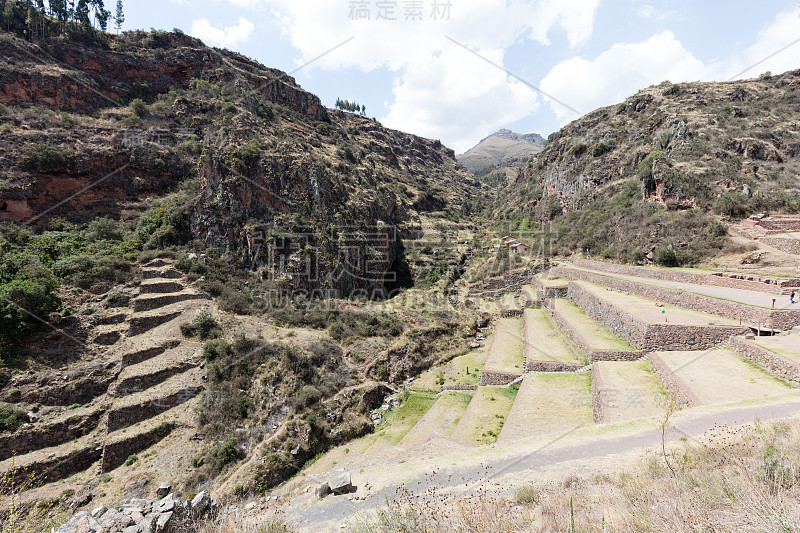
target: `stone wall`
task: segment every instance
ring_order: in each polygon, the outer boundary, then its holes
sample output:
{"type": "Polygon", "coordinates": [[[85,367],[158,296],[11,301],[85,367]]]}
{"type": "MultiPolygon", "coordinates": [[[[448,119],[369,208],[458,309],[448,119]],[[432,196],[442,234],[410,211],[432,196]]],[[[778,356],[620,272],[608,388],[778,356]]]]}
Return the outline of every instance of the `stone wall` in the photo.
{"type": "Polygon", "coordinates": [[[502,309],[500,315],[503,318],[517,317],[521,317],[523,314],[523,309],[502,309]]]}
{"type": "Polygon", "coordinates": [[[478,386],[476,385],[445,385],[440,388],[439,393],[450,391],[473,391],[477,390],[478,386]]]}
{"type": "Polygon", "coordinates": [[[619,308],[610,302],[604,300],[578,284],[570,281],[568,293],[570,300],[580,307],[589,315],[610,330],[616,335],[638,349],[649,351],[658,350],[700,350],[712,348],[726,341],[733,335],[745,334],[750,328],[739,326],[692,326],[676,324],[651,324],[619,308]]]}
{"type": "Polygon", "coordinates": [[[193,398],[203,390],[203,387],[189,387],[175,392],[168,396],[151,400],[147,400],[140,404],[136,404],[123,407],[117,408],[109,412],[108,421],[108,431],[112,432],[120,429],[154,417],[161,413],[179,405],[193,398]]]}
{"type": "MultiPolygon", "coordinates": [[[[800,240],[775,237],[764,237],[759,239],[759,241],[776,248],[786,253],[800,255],[800,240]]],[[[800,284],[796,285],[792,285],[795,287],[800,286],[800,284]]]]}
{"type": "Polygon", "coordinates": [[[167,350],[180,344],[178,341],[177,343],[167,344],[156,347],[123,354],[122,359],[122,368],[143,362],[147,360],[162,354],[167,351],[167,350]]]}
{"type": "Polygon", "coordinates": [[[597,350],[592,348],[580,333],[565,319],[559,314],[551,300],[546,300],[546,306],[554,323],[568,335],[586,357],[589,362],[600,361],[626,361],[637,360],[644,354],[640,350],[627,351],[605,350],[597,350]]]}
{"type": "Polygon", "coordinates": [[[542,298],[527,298],[527,296],[524,300],[523,305],[524,308],[535,308],[537,309],[542,307],[543,303],[542,298]]]}
{"type": "Polygon", "coordinates": [[[483,386],[492,385],[496,386],[503,385],[507,385],[522,375],[520,374],[516,374],[503,372],[482,370],[481,373],[480,385],[483,386]]]}
{"type": "Polygon", "coordinates": [[[724,273],[707,274],[666,268],[642,267],[594,261],[576,258],[573,262],[580,267],[609,273],[641,277],[659,280],[717,286],[781,294],[782,289],[787,283],[791,284],[796,281],[742,274],[741,277],[724,273]]]}
{"type": "Polygon", "coordinates": [[[607,390],[603,381],[602,376],[597,363],[592,363],[591,398],[593,413],[593,418],[594,422],[600,424],[608,422],[610,417],[607,410],[608,400],[607,390]]]}
{"type": "Polygon", "coordinates": [[[660,380],[664,388],[680,409],[688,408],[700,405],[701,403],[699,399],[689,388],[666,364],[661,357],[656,354],[650,353],[649,358],[652,369],[660,380]]]}
{"type": "Polygon", "coordinates": [[[50,424],[39,423],[30,428],[22,428],[12,434],[4,434],[0,439],[0,461],[7,459],[13,455],[20,456],[44,448],[53,447],[78,438],[92,431],[98,424],[101,417],[104,413],[103,408],[95,411],[70,417],[66,420],[50,424]]]}
{"type": "Polygon", "coordinates": [[[567,287],[556,287],[545,285],[539,277],[535,277],[533,281],[534,286],[540,299],[563,298],[567,296],[567,287]]]}
{"type": "Polygon", "coordinates": [[[525,365],[525,372],[574,372],[584,367],[584,365],[577,363],[571,363],[555,361],[530,360],[526,358],[525,365]]]}
{"type": "Polygon", "coordinates": [[[156,309],[179,302],[198,299],[208,299],[207,295],[200,293],[176,293],[172,294],[165,294],[157,296],[151,296],[144,298],[138,298],[133,300],[133,308],[134,312],[142,312],[156,309]]]}
{"type": "Polygon", "coordinates": [[[794,218],[776,218],[772,219],[761,219],[752,225],[769,234],[776,233],[800,232],[800,219],[794,218]]]}
{"type": "Polygon", "coordinates": [[[107,443],[102,449],[102,472],[107,472],[123,464],[130,455],[136,453],[153,446],[169,434],[174,429],[174,425],[169,423],[164,423],[145,432],[134,436],[125,438],[111,443],[107,443]]]}
{"type": "Polygon", "coordinates": [[[129,330],[127,334],[129,336],[134,336],[143,333],[181,316],[182,312],[179,311],[169,313],[156,315],[131,317],[129,320],[129,330]]]}
{"type": "Polygon", "coordinates": [[[35,486],[45,483],[51,483],[68,477],[76,473],[84,471],[90,467],[102,457],[102,448],[98,445],[92,445],[85,448],[76,449],[65,456],[43,458],[38,461],[16,467],[11,469],[0,477],[0,494],[7,494],[11,491],[16,491],[21,483],[29,483],[35,486]]]}
{"type": "Polygon", "coordinates": [[[691,293],[624,280],[571,268],[557,267],[551,270],[564,278],[591,281],[615,289],[630,293],[651,300],[741,321],[743,325],[758,326],[780,330],[788,330],[795,326],[800,325],[800,310],[773,310],[755,307],[744,304],[691,293]]]}
{"type": "Polygon", "coordinates": [[[800,387],[800,364],[787,359],[780,355],[745,339],[741,337],[735,336],[730,339],[729,346],[755,364],[759,366],[775,376],[788,382],[794,387],[800,387]]]}
{"type": "Polygon", "coordinates": [[[120,381],[112,391],[112,395],[116,397],[120,397],[138,393],[165,381],[175,375],[188,371],[189,369],[196,368],[197,365],[189,362],[181,362],[181,363],[166,367],[154,372],[147,374],[130,376],[120,381]]]}

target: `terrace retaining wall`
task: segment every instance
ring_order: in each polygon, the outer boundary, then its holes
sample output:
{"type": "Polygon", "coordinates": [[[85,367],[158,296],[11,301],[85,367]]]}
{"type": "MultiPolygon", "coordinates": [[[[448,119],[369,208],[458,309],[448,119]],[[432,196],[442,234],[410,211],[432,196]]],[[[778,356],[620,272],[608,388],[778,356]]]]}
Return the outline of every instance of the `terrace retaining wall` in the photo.
{"type": "Polygon", "coordinates": [[[654,324],[643,320],[621,309],[574,282],[569,282],[569,298],[589,315],[624,340],[636,348],[648,351],[659,350],[669,350],[673,351],[709,349],[726,341],[733,335],[739,335],[748,332],[749,328],[741,326],[695,326],[675,324],[654,324]]]}
{"type": "Polygon", "coordinates": [[[741,337],[733,336],[729,342],[729,346],[752,362],[775,376],[788,382],[794,387],[800,387],[800,364],[792,361],[778,354],[749,341],[741,337]]]}
{"type": "Polygon", "coordinates": [[[552,318],[556,325],[567,334],[570,339],[575,343],[590,363],[597,361],[631,361],[636,360],[642,357],[643,352],[639,350],[599,350],[592,348],[579,331],[572,326],[557,310],[552,300],[546,300],[546,307],[550,312],[552,318]]]}
{"type": "Polygon", "coordinates": [[[482,370],[481,373],[480,386],[494,386],[507,385],[522,375],[523,374],[518,374],[495,371],[490,371],[482,370]]]}
{"type": "Polygon", "coordinates": [[[650,353],[649,358],[652,369],[660,380],[664,388],[680,409],[693,407],[701,404],[699,399],[689,388],[680,377],[672,371],[659,355],[650,353]]]}
{"type": "Polygon", "coordinates": [[[591,393],[591,397],[594,422],[599,424],[608,422],[610,418],[607,408],[608,404],[608,397],[607,390],[603,381],[602,376],[597,363],[593,363],[592,366],[591,393]]]}
{"type": "MultiPolygon", "coordinates": [[[[573,263],[583,268],[602,271],[606,273],[634,276],[667,281],[719,286],[723,287],[774,293],[780,294],[784,287],[797,286],[797,280],[766,277],[743,274],[730,276],[734,273],[699,273],[663,268],[650,268],[594,261],[583,259],[574,259],[573,263]]],[[[766,240],[760,239],[765,243],[769,244],[766,240]]]]}
{"type": "Polygon", "coordinates": [[[584,365],[577,363],[572,363],[556,361],[530,360],[526,358],[525,367],[525,372],[574,372],[584,367],[584,365]]]}
{"type": "Polygon", "coordinates": [[[756,307],[740,303],[682,291],[625,280],[572,268],[558,267],[551,270],[563,277],[575,280],[582,280],[589,281],[655,301],[666,303],[680,307],[733,319],[750,326],[760,326],[767,329],[788,330],[800,324],[800,311],[790,310],[774,310],[756,307]]]}

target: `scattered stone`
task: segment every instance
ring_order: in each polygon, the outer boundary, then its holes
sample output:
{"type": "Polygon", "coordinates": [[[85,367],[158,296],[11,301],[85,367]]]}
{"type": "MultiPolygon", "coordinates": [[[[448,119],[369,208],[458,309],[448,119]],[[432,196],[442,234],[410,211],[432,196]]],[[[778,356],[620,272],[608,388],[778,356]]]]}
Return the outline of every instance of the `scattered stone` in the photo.
{"type": "Polygon", "coordinates": [[[154,512],[163,513],[174,511],[176,504],[172,494],[168,494],[168,495],[155,503],[154,508],[154,512]]]}
{"type": "Polygon", "coordinates": [[[100,506],[91,511],[91,516],[96,519],[99,519],[107,510],[108,512],[108,508],[104,506],[100,506]]]}
{"type": "Polygon", "coordinates": [[[145,494],[146,490],[146,486],[149,484],[150,480],[148,477],[144,477],[137,480],[129,482],[125,485],[124,490],[126,495],[132,498],[142,498],[145,494]]]}
{"type": "Polygon", "coordinates": [[[170,482],[165,482],[160,484],[156,491],[156,495],[160,498],[166,497],[171,492],[172,486],[170,482]]]}
{"type": "Polygon", "coordinates": [[[158,518],[156,522],[156,533],[166,533],[169,529],[172,519],[174,512],[170,511],[161,514],[158,518]]]}
{"type": "Polygon", "coordinates": [[[352,487],[351,476],[350,472],[345,471],[331,479],[329,482],[331,492],[336,495],[347,494],[351,493],[352,487]]]}
{"type": "Polygon", "coordinates": [[[245,511],[249,511],[253,509],[257,506],[257,503],[255,502],[251,502],[247,504],[246,504],[244,508],[245,511]]]}
{"type": "Polygon", "coordinates": [[[110,508],[99,520],[99,523],[108,530],[121,530],[135,524],[135,521],[128,515],[110,508]]]}
{"type": "Polygon", "coordinates": [[[90,512],[82,511],[73,516],[68,522],[57,529],[55,533],[102,533],[103,528],[99,522],[91,516],[90,512]]]}
{"type": "Polygon", "coordinates": [[[212,502],[210,494],[204,490],[195,496],[195,497],[191,502],[191,508],[195,513],[202,514],[208,510],[212,502]]]}
{"type": "Polygon", "coordinates": [[[315,495],[318,499],[322,499],[326,496],[331,493],[331,489],[328,482],[322,482],[315,490],[315,495]]]}

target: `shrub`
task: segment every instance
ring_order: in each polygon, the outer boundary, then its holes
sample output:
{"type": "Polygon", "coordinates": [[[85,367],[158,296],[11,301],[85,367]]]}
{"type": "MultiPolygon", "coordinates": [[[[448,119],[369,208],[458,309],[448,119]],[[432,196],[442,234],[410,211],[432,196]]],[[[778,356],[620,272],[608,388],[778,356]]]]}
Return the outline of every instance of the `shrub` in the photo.
{"type": "Polygon", "coordinates": [[[239,171],[243,174],[249,174],[255,172],[261,157],[261,152],[263,148],[260,142],[256,139],[253,139],[238,149],[236,157],[237,157],[239,171]]]}
{"type": "Polygon", "coordinates": [[[124,462],[125,466],[130,466],[135,463],[138,459],[138,457],[136,453],[129,455],[124,462]]]}
{"type": "Polygon", "coordinates": [[[107,483],[111,481],[112,480],[112,476],[108,474],[104,474],[101,476],[101,480],[103,483],[107,483]]]}
{"type": "Polygon", "coordinates": [[[604,142],[599,142],[594,144],[591,149],[591,153],[593,157],[599,157],[611,151],[613,148],[609,145],[604,142]]]}
{"type": "Polygon", "coordinates": [[[129,105],[131,109],[138,117],[142,117],[146,114],[147,110],[147,106],[145,102],[140,98],[135,98],[137,99],[132,100],[129,105]]]}
{"type": "Polygon", "coordinates": [[[650,179],[652,176],[652,169],[654,161],[666,158],[666,154],[659,150],[653,150],[642,160],[638,166],[638,177],[643,180],[650,179]]]}
{"type": "Polygon", "coordinates": [[[42,143],[35,143],[25,148],[23,152],[24,158],[24,164],[27,169],[40,172],[46,172],[65,171],[74,161],[74,153],[62,150],[56,147],[42,143]]]}
{"type": "Polygon", "coordinates": [[[352,148],[348,147],[344,147],[344,150],[345,158],[349,161],[353,163],[356,163],[356,158],[352,149],[352,148]]]}
{"type": "Polygon", "coordinates": [[[569,151],[573,157],[579,157],[588,151],[588,146],[584,143],[578,142],[571,147],[569,151]]]}
{"type": "Polygon", "coordinates": [[[321,392],[315,387],[310,385],[306,385],[292,397],[292,402],[297,410],[307,408],[319,402],[322,396],[321,392]]]}
{"type": "Polygon", "coordinates": [[[657,249],[655,255],[656,263],[661,266],[668,267],[675,267],[679,265],[678,257],[674,249],[670,247],[662,247],[657,249]]]}
{"type": "Polygon", "coordinates": [[[5,407],[0,407],[0,432],[13,432],[21,425],[30,422],[26,412],[9,406],[5,407]]]}
{"type": "Polygon", "coordinates": [[[182,323],[180,326],[181,333],[185,336],[192,337],[196,336],[203,340],[218,337],[221,333],[218,322],[212,314],[207,310],[203,310],[197,315],[191,323],[182,323]]]}
{"type": "Polygon", "coordinates": [[[203,349],[203,357],[208,361],[213,361],[219,357],[231,355],[232,351],[228,342],[223,339],[219,340],[211,341],[206,344],[203,349]]]}
{"type": "Polygon", "coordinates": [[[230,437],[220,446],[215,455],[218,465],[221,467],[236,461],[239,457],[238,444],[238,439],[235,437],[230,437]]]}
{"type": "Polygon", "coordinates": [[[306,418],[306,422],[309,426],[310,428],[314,428],[318,425],[318,420],[316,415],[312,413],[309,413],[306,418]]]}
{"type": "Polygon", "coordinates": [[[750,198],[745,194],[733,191],[726,191],[719,196],[713,203],[712,208],[715,213],[732,217],[742,216],[746,216],[751,213],[750,202],[750,198]]]}

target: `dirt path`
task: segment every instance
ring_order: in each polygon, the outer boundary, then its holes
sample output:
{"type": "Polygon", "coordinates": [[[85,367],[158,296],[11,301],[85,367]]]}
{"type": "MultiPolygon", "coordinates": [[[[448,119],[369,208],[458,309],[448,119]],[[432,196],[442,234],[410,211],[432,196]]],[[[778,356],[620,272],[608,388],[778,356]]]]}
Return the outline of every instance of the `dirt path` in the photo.
{"type": "Polygon", "coordinates": [[[800,304],[790,304],[788,296],[782,296],[764,292],[715,286],[710,286],[681,282],[667,281],[622,274],[612,274],[605,272],[581,267],[568,263],[560,263],[565,267],[613,278],[623,279],[641,284],[682,290],[698,294],[764,308],[772,308],[772,299],[776,299],[775,309],[800,309],[800,304]]]}
{"type": "MultiPolygon", "coordinates": [[[[384,506],[386,499],[402,487],[419,496],[432,489],[468,494],[473,493],[482,488],[496,489],[487,486],[488,482],[517,480],[533,472],[571,469],[613,463],[622,466],[630,462],[632,454],[638,457],[644,451],[660,444],[660,432],[651,424],[649,428],[640,426],[623,434],[619,432],[595,434],[585,438],[575,438],[580,429],[557,435],[548,440],[520,441],[514,444],[516,452],[505,455],[486,453],[468,457],[461,454],[461,461],[431,463],[427,470],[407,471],[398,477],[401,482],[391,483],[362,501],[350,500],[345,497],[329,497],[319,503],[311,496],[301,496],[290,502],[286,509],[287,520],[302,531],[341,531],[343,527],[357,523],[361,514],[384,506]],[[442,464],[453,465],[446,468],[442,464]]],[[[698,443],[707,440],[703,434],[726,427],[752,423],[756,419],[767,421],[800,414],[800,397],[793,395],[777,403],[717,410],[695,410],[675,417],[670,434],[670,442],[674,443],[683,437],[698,443]]],[[[355,474],[354,484],[364,483],[355,474]]]]}

